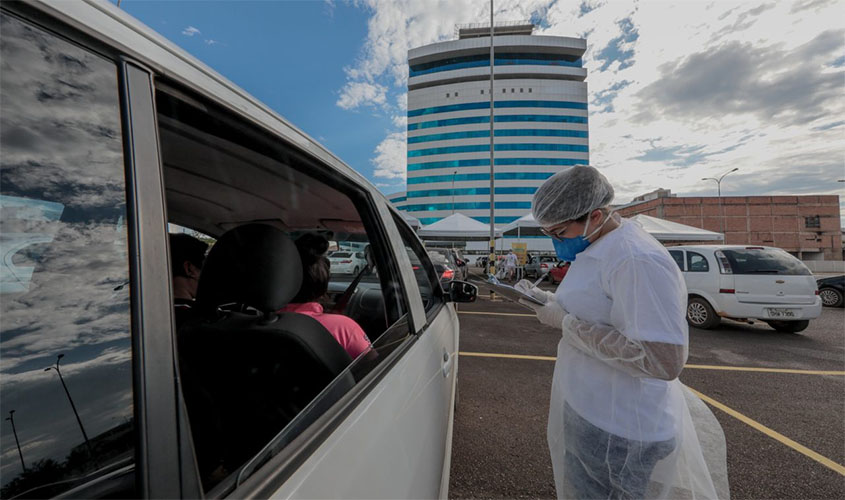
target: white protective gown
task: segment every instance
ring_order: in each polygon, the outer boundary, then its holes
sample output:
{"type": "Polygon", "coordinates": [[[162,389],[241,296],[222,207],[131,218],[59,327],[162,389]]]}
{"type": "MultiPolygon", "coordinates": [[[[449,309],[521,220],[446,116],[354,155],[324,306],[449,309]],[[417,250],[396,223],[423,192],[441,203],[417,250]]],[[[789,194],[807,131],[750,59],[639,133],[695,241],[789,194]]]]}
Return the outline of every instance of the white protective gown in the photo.
{"type": "Polygon", "coordinates": [[[688,355],[688,329],[685,319],[687,293],[683,277],[667,250],[636,223],[622,219],[621,225],[579,253],[554,297],[569,313],[563,322],[552,387],[548,427],[548,437],[558,497],[644,498],[729,498],[725,458],[725,435],[709,409],[676,378],[688,355]]]}

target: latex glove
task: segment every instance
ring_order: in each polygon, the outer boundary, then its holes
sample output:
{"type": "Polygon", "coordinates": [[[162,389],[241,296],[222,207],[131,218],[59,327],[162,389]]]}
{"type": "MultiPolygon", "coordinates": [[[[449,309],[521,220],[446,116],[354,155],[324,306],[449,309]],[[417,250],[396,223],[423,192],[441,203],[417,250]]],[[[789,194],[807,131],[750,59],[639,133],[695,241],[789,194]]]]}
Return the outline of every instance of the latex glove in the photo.
{"type": "Polygon", "coordinates": [[[571,345],[585,353],[629,374],[636,377],[646,377],[670,380],[677,378],[685,364],[688,352],[686,346],[677,344],[633,340],[628,338],[621,332],[612,326],[593,323],[578,319],[572,314],[567,314],[562,320],[563,338],[571,345]]]}
{"type": "Polygon", "coordinates": [[[539,305],[521,298],[520,303],[529,307],[534,310],[538,320],[545,325],[558,329],[562,328],[562,322],[564,318],[568,313],[557,301],[553,299],[548,301],[545,305],[539,305]]]}
{"type": "Polygon", "coordinates": [[[531,282],[525,279],[522,279],[514,285],[515,289],[544,303],[555,300],[553,293],[541,289],[537,287],[531,282]]]}

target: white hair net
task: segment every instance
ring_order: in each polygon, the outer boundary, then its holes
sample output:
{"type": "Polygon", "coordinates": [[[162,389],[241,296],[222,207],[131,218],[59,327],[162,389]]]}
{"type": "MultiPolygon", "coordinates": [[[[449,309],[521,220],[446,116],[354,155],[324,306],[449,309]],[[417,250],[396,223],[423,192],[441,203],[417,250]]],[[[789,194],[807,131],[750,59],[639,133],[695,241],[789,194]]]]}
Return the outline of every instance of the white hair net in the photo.
{"type": "Polygon", "coordinates": [[[614,197],[614,190],[607,178],[592,166],[574,166],[556,174],[544,182],[534,194],[532,204],[532,211],[535,219],[541,226],[550,226],[581,217],[593,210],[610,204],[614,197]]]}

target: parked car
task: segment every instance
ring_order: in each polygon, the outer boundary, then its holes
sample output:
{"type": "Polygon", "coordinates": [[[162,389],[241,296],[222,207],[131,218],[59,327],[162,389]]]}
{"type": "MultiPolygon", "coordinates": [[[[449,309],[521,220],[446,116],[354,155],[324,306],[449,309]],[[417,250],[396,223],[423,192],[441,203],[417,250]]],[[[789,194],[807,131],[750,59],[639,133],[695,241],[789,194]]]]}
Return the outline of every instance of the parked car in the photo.
{"type": "Polygon", "coordinates": [[[821,315],[821,303],[815,281],[809,269],[799,260],[782,249],[770,247],[755,246],[702,245],[670,247],[669,251],[681,270],[686,282],[689,295],[687,318],[690,325],[701,328],[713,328],[724,318],[744,320],[755,319],[764,321],[778,331],[799,332],[807,328],[809,321],[821,315]]]}
{"type": "Polygon", "coordinates": [[[532,256],[529,262],[526,263],[525,268],[525,277],[536,279],[544,274],[548,276],[550,270],[557,265],[558,261],[557,256],[532,256]]]}
{"type": "Polygon", "coordinates": [[[0,441],[0,497],[155,498],[447,498],[460,330],[453,302],[475,300],[475,286],[455,280],[444,290],[421,241],[379,190],[322,146],[248,94],[106,0],[82,2],[1,2],[0,7],[0,59],[7,70],[0,71],[0,193],[4,198],[0,227],[17,241],[34,243],[24,254],[3,241],[4,265],[0,295],[0,404],[7,418],[0,441]],[[359,322],[373,348],[353,361],[320,323],[303,314],[280,312],[301,288],[301,263],[293,239],[311,231],[370,249],[375,268],[361,280],[331,277],[327,307],[359,322]],[[167,224],[179,225],[214,241],[198,282],[195,320],[176,330],[167,224]]]}
{"type": "Polygon", "coordinates": [[[561,282],[564,278],[570,267],[570,263],[561,261],[554,267],[549,270],[549,279],[552,285],[557,284],[561,282]]]}
{"type": "Polygon", "coordinates": [[[440,249],[428,249],[427,253],[439,277],[441,284],[446,288],[451,281],[459,279],[460,271],[451,252],[440,249]]]}
{"type": "Polygon", "coordinates": [[[830,307],[843,307],[845,300],[843,300],[843,295],[845,295],[845,275],[841,276],[837,276],[819,279],[816,281],[820,297],[823,305],[830,307]]]}
{"type": "Polygon", "coordinates": [[[334,251],[329,256],[331,274],[348,274],[357,275],[367,264],[363,251],[334,251]]]}

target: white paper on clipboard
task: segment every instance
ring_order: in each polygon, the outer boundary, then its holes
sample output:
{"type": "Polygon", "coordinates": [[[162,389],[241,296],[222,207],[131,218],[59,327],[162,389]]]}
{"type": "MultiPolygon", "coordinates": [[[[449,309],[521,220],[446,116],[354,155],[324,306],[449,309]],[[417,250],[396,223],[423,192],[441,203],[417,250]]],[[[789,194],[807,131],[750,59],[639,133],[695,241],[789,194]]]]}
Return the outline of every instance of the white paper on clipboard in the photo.
{"type": "Polygon", "coordinates": [[[502,283],[491,274],[485,284],[491,288],[497,293],[514,302],[518,302],[522,299],[538,305],[545,305],[545,303],[537,299],[518,290],[512,286],[502,283]]]}

